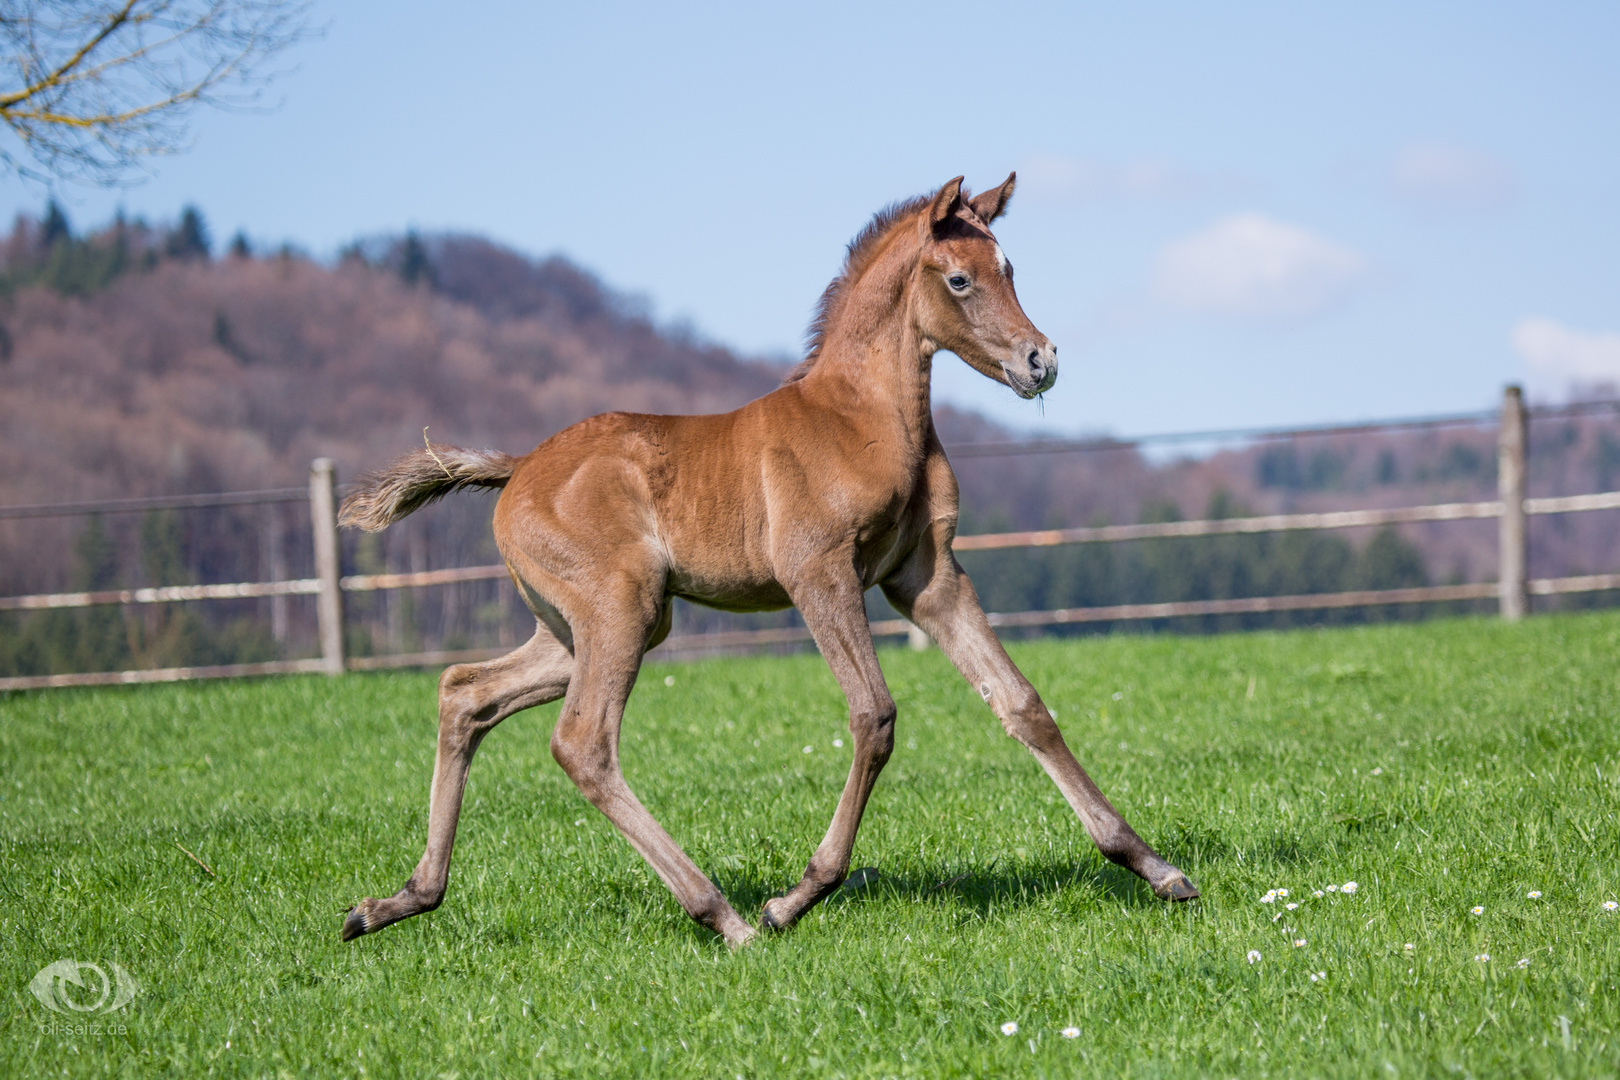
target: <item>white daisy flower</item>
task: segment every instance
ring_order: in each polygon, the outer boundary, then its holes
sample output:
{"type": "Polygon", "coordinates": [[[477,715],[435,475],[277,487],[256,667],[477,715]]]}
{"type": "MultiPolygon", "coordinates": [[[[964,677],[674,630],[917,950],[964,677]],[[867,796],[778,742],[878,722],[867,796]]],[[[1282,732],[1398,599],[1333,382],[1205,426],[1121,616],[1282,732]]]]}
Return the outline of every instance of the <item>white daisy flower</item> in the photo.
{"type": "Polygon", "coordinates": [[[1343,884],[1340,888],[1340,892],[1347,894],[1353,894],[1357,892],[1359,887],[1358,883],[1354,881],[1350,881],[1343,884]]]}
{"type": "Polygon", "coordinates": [[[1415,943],[1404,943],[1404,951],[1411,952],[1415,950],[1415,943]]]}
{"type": "Polygon", "coordinates": [[[673,675],[669,675],[664,678],[663,682],[666,687],[673,687],[675,684],[675,679],[673,675]]]}
{"type": "Polygon", "coordinates": [[[1001,1025],[1000,1030],[1004,1036],[1011,1036],[1016,1034],[1020,1028],[1016,1021],[1009,1021],[1001,1025]]]}
{"type": "Polygon", "coordinates": [[[1326,887],[1326,891],[1331,893],[1338,891],[1338,885],[1331,884],[1326,887]]]}
{"type": "Polygon", "coordinates": [[[1371,770],[1371,775],[1377,776],[1382,774],[1383,771],[1381,767],[1376,767],[1371,770]]]}
{"type": "Polygon", "coordinates": [[[1290,902],[1285,906],[1287,910],[1291,911],[1297,909],[1300,905],[1296,902],[1290,902]]]}
{"type": "Polygon", "coordinates": [[[1529,958],[1521,958],[1515,966],[1521,969],[1527,968],[1530,964],[1529,958]]]}
{"type": "Polygon", "coordinates": [[[1487,953],[1482,953],[1473,958],[1478,962],[1485,963],[1490,961],[1490,955],[1487,953]]]}
{"type": "Polygon", "coordinates": [[[1470,913],[1476,916],[1482,915],[1485,910],[1483,906],[1476,906],[1470,909],[1470,913]]]}
{"type": "Polygon", "coordinates": [[[1276,898],[1276,894],[1275,891],[1269,891],[1260,898],[1260,902],[1267,904],[1273,903],[1276,898]]]}
{"type": "Polygon", "coordinates": [[[1286,898],[1290,895],[1288,889],[1284,888],[1276,890],[1277,897],[1286,898]]]}
{"type": "Polygon", "coordinates": [[[1535,900],[1540,899],[1543,895],[1540,890],[1531,890],[1526,894],[1528,899],[1535,900]]]}
{"type": "Polygon", "coordinates": [[[1258,962],[1262,959],[1261,951],[1250,949],[1246,955],[1247,962],[1252,965],[1258,962]]]}
{"type": "Polygon", "coordinates": [[[1612,912],[1620,908],[1620,904],[1613,900],[1606,900],[1602,906],[1603,910],[1612,912]]]}
{"type": "Polygon", "coordinates": [[[1305,947],[1308,944],[1307,939],[1303,938],[1298,938],[1293,940],[1293,946],[1297,948],[1305,947]]]}
{"type": "Polygon", "coordinates": [[[1324,981],[1326,977],[1326,972],[1313,972],[1309,974],[1312,982],[1324,981]]]}
{"type": "Polygon", "coordinates": [[[810,745],[806,745],[803,749],[803,754],[808,754],[812,753],[814,748],[810,745]]]}
{"type": "Polygon", "coordinates": [[[1314,898],[1321,898],[1325,895],[1323,890],[1315,890],[1312,894],[1314,898]]]}
{"type": "Polygon", "coordinates": [[[1077,1038],[1080,1034],[1080,1030],[1076,1027],[1070,1026],[1062,1029],[1060,1033],[1065,1039],[1072,1039],[1077,1038]]]}
{"type": "Polygon", "coordinates": [[[842,748],[844,744],[843,740],[840,738],[835,738],[832,742],[833,747],[838,748],[842,748]]]}

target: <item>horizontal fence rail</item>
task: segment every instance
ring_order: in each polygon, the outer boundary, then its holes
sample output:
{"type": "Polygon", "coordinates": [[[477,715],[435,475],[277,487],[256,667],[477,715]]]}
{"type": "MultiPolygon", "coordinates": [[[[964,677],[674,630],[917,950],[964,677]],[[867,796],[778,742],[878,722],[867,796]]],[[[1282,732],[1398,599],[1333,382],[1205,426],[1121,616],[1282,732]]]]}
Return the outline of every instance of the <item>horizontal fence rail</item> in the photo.
{"type": "MultiPolygon", "coordinates": [[[[1425,522],[1498,519],[1501,571],[1497,582],[1331,593],[1163,602],[987,614],[991,626],[1010,629],[1114,622],[1498,599],[1506,619],[1523,615],[1528,597],[1620,589],[1620,573],[1527,579],[1526,516],[1620,509],[1620,490],[1586,495],[1528,498],[1523,491],[1526,423],[1529,414],[1516,387],[1507,389],[1501,413],[1461,415],[1347,427],[1204,433],[1119,440],[951,446],[952,457],[1001,456],[1005,454],[1127,448],[1145,442],[1199,442],[1225,437],[1291,437],[1499,421],[1499,500],[1376,509],[1315,512],[956,536],[955,551],[987,551],[1140,540],[1351,528],[1425,522]]],[[[0,678],[0,690],[153,683],[220,677],[377,670],[480,661],[504,654],[507,649],[477,649],[345,658],[342,645],[342,595],[348,593],[437,586],[507,578],[504,564],[401,573],[338,575],[334,501],[338,490],[331,461],[322,458],[312,466],[310,487],[259,491],[0,508],[0,518],[40,517],[68,513],[108,513],[310,500],[318,576],[284,581],[173,586],[0,597],[0,612],[310,595],[317,597],[322,657],[217,666],[0,678]]],[[[658,646],[657,654],[672,657],[811,642],[811,631],[798,627],[672,636],[658,646]]],[[[873,637],[909,636],[914,644],[927,642],[906,619],[873,621],[873,637]]],[[[1603,411],[1620,412],[1620,402],[1595,402],[1533,411],[1540,418],[1603,411]]]]}
{"type": "MultiPolygon", "coordinates": [[[[274,596],[319,594],[321,582],[317,577],[274,582],[179,586],[38,595],[0,598],[0,610],[75,608],[94,606],[177,602],[208,599],[246,599],[274,596]]],[[[343,591],[371,591],[439,585],[505,578],[509,575],[504,564],[409,573],[344,576],[338,580],[343,591]]]]}
{"type": "MultiPolygon", "coordinates": [[[[1341,511],[967,535],[954,538],[953,549],[958,552],[1032,548],[1089,543],[1304,530],[1325,530],[1405,523],[1498,518],[1503,515],[1503,502],[1491,501],[1366,510],[1341,511]]],[[[209,599],[243,599],[282,595],[306,595],[319,593],[319,578],[272,582],[179,586],[11,597],[0,597],[0,611],[176,602],[209,599]]],[[[339,585],[346,593],[420,587],[508,578],[509,572],[503,564],[417,572],[343,576],[339,585]]],[[[1525,499],[1525,513],[1539,515],[1620,508],[1620,491],[1587,495],[1525,499]]],[[[1377,600],[1369,603],[1403,602],[1396,600],[1377,600]]],[[[1426,600],[1460,597],[1422,597],[1426,600]]],[[[1586,577],[1557,580],[1584,581],[1586,577]]]]}

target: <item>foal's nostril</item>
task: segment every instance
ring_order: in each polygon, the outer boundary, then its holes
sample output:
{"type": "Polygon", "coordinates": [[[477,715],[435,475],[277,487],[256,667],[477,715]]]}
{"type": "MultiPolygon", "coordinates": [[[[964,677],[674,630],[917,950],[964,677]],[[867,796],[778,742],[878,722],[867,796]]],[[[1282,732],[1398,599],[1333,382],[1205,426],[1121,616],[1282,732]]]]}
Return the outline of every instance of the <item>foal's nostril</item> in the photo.
{"type": "Polygon", "coordinates": [[[1039,351],[1032,349],[1028,355],[1027,360],[1031,367],[1038,367],[1042,366],[1039,361],[1039,351]]]}

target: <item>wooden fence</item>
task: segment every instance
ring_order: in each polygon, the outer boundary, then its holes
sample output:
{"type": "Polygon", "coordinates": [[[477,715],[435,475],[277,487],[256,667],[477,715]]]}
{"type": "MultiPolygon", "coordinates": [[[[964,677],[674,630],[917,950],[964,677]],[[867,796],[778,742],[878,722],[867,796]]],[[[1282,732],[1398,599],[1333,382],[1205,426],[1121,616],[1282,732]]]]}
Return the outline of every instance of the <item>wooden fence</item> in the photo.
{"type": "MultiPolygon", "coordinates": [[[[1497,582],[1335,593],[1170,602],[989,614],[993,627],[1030,628],[1103,622],[1328,609],[1497,598],[1501,618],[1517,621],[1529,612],[1529,597],[1620,589],[1620,573],[1528,579],[1528,516],[1620,509],[1620,492],[1529,499],[1526,493],[1527,414],[1519,387],[1508,387],[1498,416],[1498,500],[1370,510],[1340,511],[958,536],[956,551],[982,551],[1147,539],[1347,528],[1433,521],[1499,519],[1499,565],[1497,582]]],[[[73,507],[76,512],[248,504],[308,498],[311,512],[316,577],[297,580],[46,594],[0,598],[0,610],[34,610],[300,595],[316,596],[321,657],[219,666],[0,678],[0,690],[163,682],[205,678],[319,672],[328,674],[478,661],[503,654],[504,648],[355,657],[343,655],[343,594],[507,578],[503,564],[408,573],[341,576],[336,525],[336,479],[333,461],[323,458],[312,463],[308,488],[118,501],[73,507]]],[[[692,656],[813,640],[807,627],[671,636],[655,652],[665,656],[692,656]]],[[[874,637],[908,636],[915,646],[926,646],[926,638],[904,619],[874,621],[874,637]]],[[[0,508],[2,517],[42,516],[63,511],[61,506],[0,508]]]]}

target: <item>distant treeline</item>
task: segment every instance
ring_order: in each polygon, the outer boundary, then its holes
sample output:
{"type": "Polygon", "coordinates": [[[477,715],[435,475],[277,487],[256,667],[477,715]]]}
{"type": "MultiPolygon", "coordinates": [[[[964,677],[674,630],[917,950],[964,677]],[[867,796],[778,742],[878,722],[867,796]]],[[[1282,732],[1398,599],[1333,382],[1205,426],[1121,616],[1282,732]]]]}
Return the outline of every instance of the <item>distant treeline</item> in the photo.
{"type": "MultiPolygon", "coordinates": [[[[187,206],[173,226],[155,227],[141,218],[127,221],[121,211],[110,226],[85,236],[76,235],[64,210],[52,199],[38,222],[19,216],[4,250],[4,269],[0,273],[0,296],[9,297],[26,286],[40,285],[66,296],[87,296],[103,290],[126,272],[152,270],[164,259],[208,259],[212,243],[202,215],[195,207],[187,206]]],[[[247,239],[239,234],[232,240],[231,251],[247,254],[247,239]]]]}

